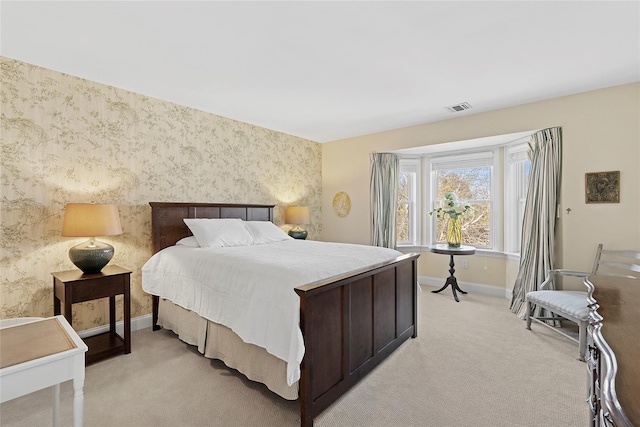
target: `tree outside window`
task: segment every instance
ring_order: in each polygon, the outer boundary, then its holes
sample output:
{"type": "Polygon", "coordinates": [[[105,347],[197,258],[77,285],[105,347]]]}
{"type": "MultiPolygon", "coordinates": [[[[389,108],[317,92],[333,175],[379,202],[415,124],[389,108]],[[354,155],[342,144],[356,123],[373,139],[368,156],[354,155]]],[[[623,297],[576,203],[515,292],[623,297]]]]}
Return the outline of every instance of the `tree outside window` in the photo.
{"type": "Polygon", "coordinates": [[[405,172],[401,172],[399,175],[399,182],[398,191],[399,197],[398,201],[397,224],[397,242],[410,242],[410,217],[409,213],[410,179],[409,173],[405,172]]]}
{"type": "Polygon", "coordinates": [[[418,183],[418,177],[419,163],[414,160],[407,161],[402,159],[400,161],[400,171],[398,175],[398,188],[397,229],[397,242],[401,245],[415,245],[419,244],[418,239],[418,205],[417,201],[419,184],[418,183]]]}
{"type": "MultiPolygon", "coordinates": [[[[443,200],[446,192],[454,192],[460,200],[464,200],[472,206],[472,210],[466,213],[462,218],[463,243],[479,247],[491,247],[491,213],[492,209],[491,188],[492,166],[456,168],[443,168],[435,172],[435,183],[437,191],[436,201],[443,200]]],[[[446,219],[436,219],[436,228],[435,241],[440,242],[445,241],[447,225],[446,219]]]]}

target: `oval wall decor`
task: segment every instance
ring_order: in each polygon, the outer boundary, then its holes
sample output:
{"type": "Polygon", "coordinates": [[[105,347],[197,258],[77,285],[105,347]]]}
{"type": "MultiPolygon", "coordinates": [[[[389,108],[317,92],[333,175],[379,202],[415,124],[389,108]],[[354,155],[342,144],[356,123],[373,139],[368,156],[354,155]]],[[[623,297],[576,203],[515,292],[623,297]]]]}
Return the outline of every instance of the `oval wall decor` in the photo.
{"type": "Polygon", "coordinates": [[[348,215],[350,211],[350,199],[347,193],[343,192],[339,192],[334,196],[333,201],[333,207],[335,212],[338,217],[344,217],[348,215]]]}

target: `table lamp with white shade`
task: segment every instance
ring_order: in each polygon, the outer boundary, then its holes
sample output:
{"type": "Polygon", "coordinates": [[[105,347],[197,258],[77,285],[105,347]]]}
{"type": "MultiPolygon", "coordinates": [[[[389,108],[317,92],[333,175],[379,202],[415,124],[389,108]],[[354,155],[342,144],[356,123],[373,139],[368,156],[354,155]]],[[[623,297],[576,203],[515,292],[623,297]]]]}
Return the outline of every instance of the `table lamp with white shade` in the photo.
{"type": "Polygon", "coordinates": [[[112,259],[114,252],[113,246],[96,240],[96,236],[106,236],[123,234],[117,206],[112,204],[70,203],[66,205],[61,235],[67,237],[89,237],[88,241],[72,247],[69,251],[70,260],[81,270],[86,274],[99,273],[112,259]]]}

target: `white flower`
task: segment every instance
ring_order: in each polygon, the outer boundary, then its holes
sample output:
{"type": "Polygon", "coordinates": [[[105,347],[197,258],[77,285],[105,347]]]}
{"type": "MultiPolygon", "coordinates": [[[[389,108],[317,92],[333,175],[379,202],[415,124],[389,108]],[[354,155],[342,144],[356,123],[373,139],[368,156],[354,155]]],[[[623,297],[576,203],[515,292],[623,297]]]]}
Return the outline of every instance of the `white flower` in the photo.
{"type": "Polygon", "coordinates": [[[448,191],[445,195],[445,200],[437,202],[437,208],[430,212],[429,211],[429,216],[436,212],[437,218],[442,219],[446,215],[452,218],[456,218],[472,208],[468,203],[459,200],[456,194],[448,191]]]}

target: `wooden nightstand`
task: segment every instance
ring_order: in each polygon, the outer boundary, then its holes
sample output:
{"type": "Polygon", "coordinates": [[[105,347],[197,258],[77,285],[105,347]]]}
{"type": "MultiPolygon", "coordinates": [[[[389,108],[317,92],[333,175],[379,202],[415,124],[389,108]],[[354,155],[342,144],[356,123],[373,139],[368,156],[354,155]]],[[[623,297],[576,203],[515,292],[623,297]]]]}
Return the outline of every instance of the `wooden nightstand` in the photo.
{"type": "Polygon", "coordinates": [[[107,332],[83,339],[88,347],[86,358],[86,364],[123,352],[127,354],[131,352],[130,286],[130,276],[131,272],[116,265],[107,265],[100,273],[92,274],[85,274],[80,270],[72,270],[52,273],[54,289],[54,315],[61,315],[61,301],[64,305],[64,315],[70,325],[72,325],[72,304],[96,299],[109,297],[109,308],[110,326],[107,332]],[[116,333],[116,311],[115,296],[124,294],[124,338],[116,333]]]}

